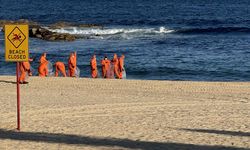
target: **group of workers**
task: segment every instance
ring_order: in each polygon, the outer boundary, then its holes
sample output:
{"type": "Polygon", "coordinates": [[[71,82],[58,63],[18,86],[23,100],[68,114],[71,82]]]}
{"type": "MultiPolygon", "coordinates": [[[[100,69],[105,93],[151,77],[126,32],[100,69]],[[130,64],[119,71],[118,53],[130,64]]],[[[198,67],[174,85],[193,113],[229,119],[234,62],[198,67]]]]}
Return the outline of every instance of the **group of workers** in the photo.
{"type": "MultiPolygon", "coordinates": [[[[102,77],[105,78],[116,78],[120,79],[124,78],[124,71],[125,73],[124,65],[124,61],[125,57],[123,54],[122,56],[118,58],[117,54],[114,54],[113,60],[109,60],[106,55],[102,61],[101,60],[102,72],[102,77]]],[[[66,75],[66,70],[65,65],[63,62],[57,61],[54,65],[55,69],[55,73],[54,76],[57,77],[59,76],[59,73],[61,73],[63,77],[76,77],[77,65],[77,53],[75,52],[71,52],[69,57],[68,60],[68,75],[66,75]]],[[[22,84],[26,84],[26,76],[32,76],[32,73],[30,64],[33,60],[34,59],[29,59],[29,61],[25,62],[20,62],[19,65],[19,69],[21,74],[19,78],[19,82],[22,84]]],[[[40,77],[45,77],[49,76],[49,62],[46,57],[48,55],[45,53],[43,53],[39,60],[38,73],[40,77]]],[[[96,78],[101,77],[99,74],[97,64],[96,55],[93,55],[90,61],[91,71],[91,76],[92,78],[96,78]]]]}
{"type": "MultiPolygon", "coordinates": [[[[112,60],[109,60],[106,55],[102,61],[101,60],[102,72],[102,77],[105,78],[115,78],[113,77],[120,79],[124,78],[123,76],[124,70],[125,72],[124,66],[124,62],[125,56],[123,55],[122,54],[120,58],[118,58],[117,54],[114,54],[114,56],[112,60]]],[[[98,73],[96,57],[94,54],[90,62],[91,70],[91,74],[92,78],[96,78],[98,77],[98,73]]]]}

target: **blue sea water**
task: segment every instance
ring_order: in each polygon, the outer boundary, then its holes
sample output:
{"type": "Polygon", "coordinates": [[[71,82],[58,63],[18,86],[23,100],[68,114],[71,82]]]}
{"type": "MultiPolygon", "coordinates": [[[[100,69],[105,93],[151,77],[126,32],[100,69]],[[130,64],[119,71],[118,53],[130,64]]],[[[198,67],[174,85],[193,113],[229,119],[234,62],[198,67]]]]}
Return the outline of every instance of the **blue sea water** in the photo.
{"type": "MultiPolygon", "coordinates": [[[[32,38],[30,40],[30,51],[32,56],[38,56],[43,52],[48,52],[48,58],[51,62],[60,61],[67,62],[69,52],[77,50],[78,54],[78,66],[81,70],[81,77],[90,77],[90,70],[89,61],[92,54],[96,53],[99,64],[104,55],[107,55],[110,59],[116,52],[118,55],[125,54],[125,62],[128,79],[178,80],[211,81],[250,81],[250,0],[244,0],[155,0],[58,0],[50,0],[46,1],[40,0],[33,1],[29,0],[9,0],[7,1],[0,1],[0,19],[7,19],[12,20],[23,19],[27,19],[39,22],[45,26],[59,21],[63,21],[77,23],[100,24],[105,27],[101,29],[67,28],[53,31],[65,33],[76,34],[84,38],[71,42],[50,42],[32,38]]],[[[0,32],[0,75],[11,75],[15,73],[15,63],[6,63],[4,59],[4,37],[2,32],[0,32]]],[[[32,63],[33,68],[37,68],[38,63],[36,61],[32,63]]]]}

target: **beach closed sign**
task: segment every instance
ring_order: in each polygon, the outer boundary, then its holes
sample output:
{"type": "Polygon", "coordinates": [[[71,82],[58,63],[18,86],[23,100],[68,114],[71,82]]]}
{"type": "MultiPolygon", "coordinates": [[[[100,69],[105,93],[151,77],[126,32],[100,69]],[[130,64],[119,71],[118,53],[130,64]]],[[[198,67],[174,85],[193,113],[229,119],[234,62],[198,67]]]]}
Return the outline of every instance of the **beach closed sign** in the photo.
{"type": "Polygon", "coordinates": [[[29,31],[28,25],[5,25],[5,29],[4,27],[5,33],[5,60],[8,61],[16,62],[23,61],[28,61],[29,55],[28,47],[29,31]]]}

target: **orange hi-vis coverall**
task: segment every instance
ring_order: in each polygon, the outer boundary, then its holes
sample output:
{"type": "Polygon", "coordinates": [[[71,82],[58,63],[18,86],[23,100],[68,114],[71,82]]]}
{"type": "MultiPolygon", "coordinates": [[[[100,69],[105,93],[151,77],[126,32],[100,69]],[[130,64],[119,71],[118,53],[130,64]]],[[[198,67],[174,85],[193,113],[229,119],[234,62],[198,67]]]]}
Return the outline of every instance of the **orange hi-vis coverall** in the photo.
{"type": "Polygon", "coordinates": [[[119,59],[119,67],[120,73],[120,77],[123,78],[122,75],[123,70],[124,72],[124,60],[125,56],[123,54],[119,59]]]}
{"type": "Polygon", "coordinates": [[[98,73],[97,66],[96,58],[97,57],[93,56],[90,62],[91,70],[91,74],[92,78],[97,78],[98,77],[98,73]]]}
{"type": "Polygon", "coordinates": [[[68,62],[68,67],[69,71],[68,69],[69,72],[68,73],[69,77],[75,77],[76,75],[75,74],[77,62],[76,61],[76,52],[72,53],[71,52],[68,62]]]}
{"type": "Polygon", "coordinates": [[[46,57],[46,53],[43,53],[42,56],[41,56],[39,61],[40,63],[41,64],[47,61],[46,57]]]}
{"type": "Polygon", "coordinates": [[[42,53],[44,54],[40,57],[40,64],[38,68],[38,72],[40,77],[44,77],[48,75],[48,62],[46,58],[46,53],[42,53]]]}
{"type": "Polygon", "coordinates": [[[34,61],[32,59],[28,59],[30,60],[28,61],[26,62],[20,62],[19,65],[20,72],[21,74],[19,78],[19,82],[21,82],[21,83],[25,82],[26,72],[30,73],[29,74],[30,77],[32,74],[30,68],[30,63],[29,61],[30,61],[34,61]]]}
{"type": "Polygon", "coordinates": [[[48,76],[48,71],[49,73],[48,68],[48,61],[44,62],[43,63],[39,65],[38,70],[39,75],[40,77],[44,77],[48,76]]]}
{"type": "Polygon", "coordinates": [[[119,62],[118,58],[116,54],[115,53],[112,61],[112,62],[114,66],[114,72],[117,78],[121,79],[119,67],[119,62]]]}
{"type": "Polygon", "coordinates": [[[55,65],[55,77],[58,77],[59,73],[60,71],[61,73],[64,77],[66,77],[66,73],[65,66],[63,62],[56,62],[55,65]]]}
{"type": "Polygon", "coordinates": [[[104,59],[101,61],[102,67],[102,74],[103,78],[107,78],[108,77],[107,74],[110,68],[110,60],[106,59],[104,59]]]}

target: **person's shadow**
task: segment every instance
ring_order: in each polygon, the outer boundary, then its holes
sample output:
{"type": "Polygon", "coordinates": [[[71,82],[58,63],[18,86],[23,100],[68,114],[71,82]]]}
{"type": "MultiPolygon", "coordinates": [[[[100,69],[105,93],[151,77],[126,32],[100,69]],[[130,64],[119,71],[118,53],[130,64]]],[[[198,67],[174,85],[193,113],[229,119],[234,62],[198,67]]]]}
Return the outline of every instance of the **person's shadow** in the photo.
{"type": "Polygon", "coordinates": [[[96,137],[92,137],[79,135],[67,134],[55,133],[33,132],[20,132],[8,130],[0,129],[0,140],[7,140],[5,139],[11,140],[26,141],[37,142],[54,143],[58,143],[74,145],[84,145],[98,147],[118,147],[131,149],[150,150],[184,150],[226,150],[224,149],[231,150],[248,150],[245,148],[241,148],[225,146],[217,145],[202,145],[188,144],[180,143],[164,142],[150,141],[146,141],[126,139],[114,138],[96,137]]]}
{"type": "Polygon", "coordinates": [[[12,81],[0,80],[0,83],[7,83],[12,84],[16,84],[18,82],[12,81]]]}

